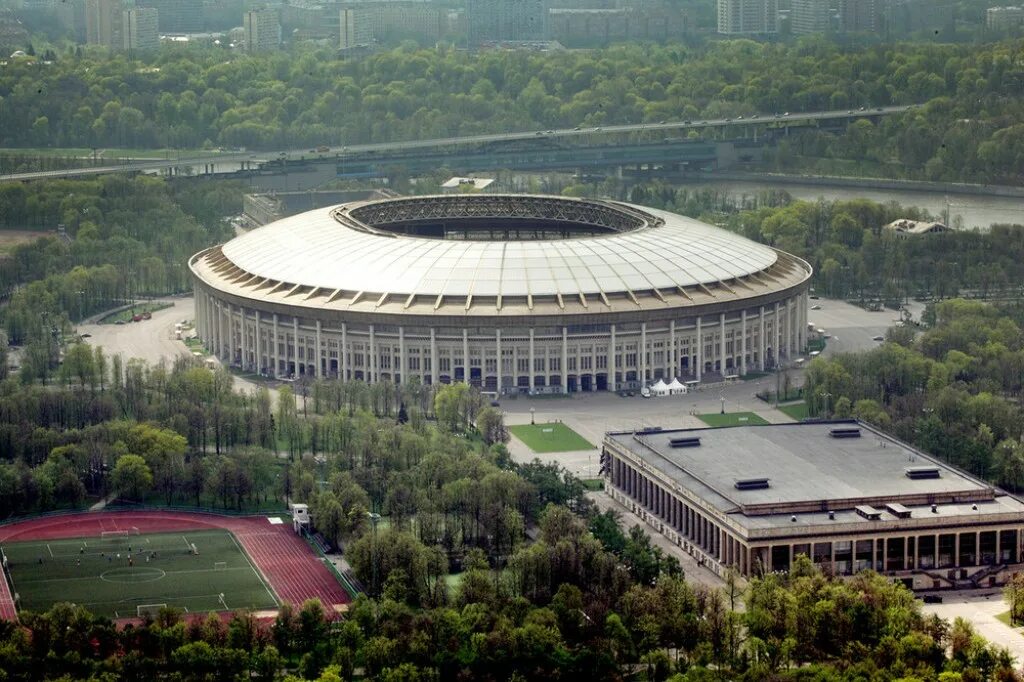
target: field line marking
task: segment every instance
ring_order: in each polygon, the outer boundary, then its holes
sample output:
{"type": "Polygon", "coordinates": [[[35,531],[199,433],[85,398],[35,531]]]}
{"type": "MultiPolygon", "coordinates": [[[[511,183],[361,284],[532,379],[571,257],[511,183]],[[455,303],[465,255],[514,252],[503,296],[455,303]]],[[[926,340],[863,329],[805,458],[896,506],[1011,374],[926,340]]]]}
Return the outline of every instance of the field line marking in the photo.
{"type": "MultiPolygon", "coordinates": [[[[236,567],[223,569],[192,569],[177,571],[164,571],[165,577],[167,576],[214,572],[222,573],[232,571],[242,571],[249,570],[251,566],[246,567],[240,566],[236,567]]],[[[64,578],[54,578],[29,581],[34,585],[39,585],[52,583],[67,582],[102,579],[101,576],[84,576],[64,578]]],[[[133,584],[131,583],[121,583],[124,584],[133,584]]],[[[118,568],[124,568],[123,565],[118,568]]],[[[108,583],[113,581],[104,581],[108,583]]]]}
{"type": "Polygon", "coordinates": [[[46,546],[50,555],[51,559],[55,558],[49,543],[47,543],[46,546]]]}
{"type": "Polygon", "coordinates": [[[249,554],[242,548],[234,534],[229,531],[229,535],[236,546],[241,553],[246,558],[247,562],[264,586],[272,600],[279,605],[283,602],[280,598],[271,588],[268,581],[249,556],[249,554]]]}

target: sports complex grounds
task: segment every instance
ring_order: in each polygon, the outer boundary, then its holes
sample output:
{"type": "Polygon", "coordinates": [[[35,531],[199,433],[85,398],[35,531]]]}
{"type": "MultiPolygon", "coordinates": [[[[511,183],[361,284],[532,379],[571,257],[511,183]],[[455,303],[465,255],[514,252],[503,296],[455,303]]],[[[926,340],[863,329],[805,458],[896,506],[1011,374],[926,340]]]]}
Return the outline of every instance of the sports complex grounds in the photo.
{"type": "Polygon", "coordinates": [[[0,618],[15,619],[18,610],[45,611],[56,602],[71,602],[85,607],[92,613],[120,620],[154,615],[164,606],[177,608],[186,613],[244,610],[259,611],[274,610],[283,602],[298,604],[317,597],[329,612],[343,609],[351,598],[328,567],[300,536],[294,533],[288,517],[266,516],[234,517],[199,513],[162,511],[84,513],[36,518],[0,527],[0,548],[5,577],[0,586],[0,618]]]}

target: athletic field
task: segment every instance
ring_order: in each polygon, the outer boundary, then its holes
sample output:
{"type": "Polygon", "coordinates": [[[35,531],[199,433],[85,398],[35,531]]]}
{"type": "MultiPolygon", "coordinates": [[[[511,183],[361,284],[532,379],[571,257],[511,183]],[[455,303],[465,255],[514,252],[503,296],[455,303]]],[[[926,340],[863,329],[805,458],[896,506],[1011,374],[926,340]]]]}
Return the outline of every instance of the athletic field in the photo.
{"type": "Polygon", "coordinates": [[[277,599],[232,533],[226,530],[195,530],[171,533],[139,533],[137,529],[102,532],[99,536],[14,542],[1,545],[19,608],[39,612],[44,611],[57,602],[66,601],[85,606],[94,614],[118,618],[135,617],[148,613],[156,613],[164,605],[179,608],[188,613],[242,609],[270,609],[278,607],[277,599]]]}

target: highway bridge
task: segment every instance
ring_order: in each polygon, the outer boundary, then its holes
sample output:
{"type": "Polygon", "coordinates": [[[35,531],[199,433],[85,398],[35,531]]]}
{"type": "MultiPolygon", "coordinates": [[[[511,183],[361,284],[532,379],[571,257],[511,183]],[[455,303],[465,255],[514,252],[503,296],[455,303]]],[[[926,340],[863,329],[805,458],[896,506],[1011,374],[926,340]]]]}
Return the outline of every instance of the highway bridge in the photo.
{"type": "Polygon", "coordinates": [[[666,135],[685,135],[692,131],[707,131],[713,136],[743,137],[771,131],[822,123],[843,124],[858,118],[875,118],[904,112],[919,105],[911,104],[845,110],[773,114],[745,117],[671,121],[652,123],[615,125],[490,134],[408,141],[328,147],[319,151],[304,148],[278,151],[244,152],[222,152],[162,159],[138,160],[120,164],[0,175],[0,181],[20,181],[87,176],[116,173],[155,172],[164,171],[170,173],[187,169],[196,174],[222,172],[227,168],[235,170],[255,169],[267,164],[282,164],[295,160],[336,160],[339,164],[352,163],[379,155],[416,157],[419,150],[428,151],[423,157],[432,159],[433,167],[437,167],[439,156],[458,156],[460,148],[528,141],[547,141],[563,147],[614,146],[613,139],[625,138],[624,145],[631,140],[647,138],[649,144],[666,135]]]}

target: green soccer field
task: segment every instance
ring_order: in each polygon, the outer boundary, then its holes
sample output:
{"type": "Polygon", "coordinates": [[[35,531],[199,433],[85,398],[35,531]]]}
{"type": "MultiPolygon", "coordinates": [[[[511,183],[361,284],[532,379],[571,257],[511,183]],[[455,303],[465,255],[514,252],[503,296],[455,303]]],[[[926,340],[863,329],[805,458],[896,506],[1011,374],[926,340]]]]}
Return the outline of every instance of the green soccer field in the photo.
{"type": "Polygon", "coordinates": [[[5,543],[2,547],[20,610],[45,611],[56,602],[67,601],[84,606],[95,614],[114,618],[135,617],[146,612],[155,614],[161,606],[177,607],[186,612],[202,612],[241,609],[268,609],[277,607],[277,600],[233,535],[228,531],[212,530],[176,533],[112,535],[70,539],[5,543]]]}
{"type": "Polygon", "coordinates": [[[700,420],[712,427],[744,426],[749,425],[767,425],[769,422],[753,412],[738,412],[722,414],[714,413],[697,415],[700,420]]]}
{"type": "Polygon", "coordinates": [[[568,452],[594,449],[594,446],[570,428],[561,423],[545,423],[533,425],[516,425],[508,427],[509,431],[536,453],[568,452]]]}

